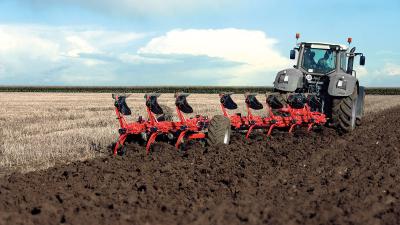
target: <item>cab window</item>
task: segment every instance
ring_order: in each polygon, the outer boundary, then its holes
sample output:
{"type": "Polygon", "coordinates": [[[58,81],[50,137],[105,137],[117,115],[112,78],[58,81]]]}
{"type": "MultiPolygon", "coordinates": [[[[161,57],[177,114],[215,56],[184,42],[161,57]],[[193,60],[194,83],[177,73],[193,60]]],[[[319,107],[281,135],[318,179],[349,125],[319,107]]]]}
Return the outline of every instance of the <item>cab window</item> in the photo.
{"type": "Polygon", "coordinates": [[[347,60],[346,53],[344,52],[342,52],[340,56],[342,57],[340,57],[341,59],[341,68],[343,71],[347,71],[347,60]]]}
{"type": "Polygon", "coordinates": [[[313,73],[320,73],[325,74],[330,72],[336,69],[336,52],[329,49],[306,48],[305,48],[303,55],[302,67],[308,72],[313,73]]]}

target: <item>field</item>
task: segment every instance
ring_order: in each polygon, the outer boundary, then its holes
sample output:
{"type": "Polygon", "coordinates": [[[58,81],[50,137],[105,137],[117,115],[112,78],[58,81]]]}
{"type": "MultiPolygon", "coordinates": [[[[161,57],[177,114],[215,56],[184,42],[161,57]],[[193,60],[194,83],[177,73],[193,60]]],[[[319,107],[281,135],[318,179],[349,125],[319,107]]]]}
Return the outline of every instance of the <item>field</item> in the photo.
{"type": "MultiPolygon", "coordinates": [[[[62,164],[96,157],[102,153],[117,137],[118,122],[116,120],[111,94],[47,93],[0,93],[0,114],[2,147],[0,151],[0,171],[20,171],[24,172],[47,168],[56,164],[62,164]]],[[[195,113],[212,116],[221,113],[217,94],[193,94],[188,99],[194,109],[195,113]]],[[[400,104],[400,96],[374,96],[366,97],[366,114],[400,104]]],[[[140,115],[145,115],[145,111],[143,94],[134,94],[127,101],[132,110],[134,119],[140,115]]],[[[163,94],[159,99],[160,103],[174,108],[173,94],[163,94]]],[[[234,98],[239,105],[239,109],[244,113],[244,95],[235,95],[234,98]]],[[[265,102],[265,96],[259,95],[260,101],[265,102]]]]}
{"type": "MultiPolygon", "coordinates": [[[[305,134],[300,132],[293,135],[278,134],[270,139],[261,136],[246,140],[240,135],[234,135],[231,145],[212,148],[203,148],[197,144],[189,147],[188,155],[180,155],[169,145],[161,144],[157,151],[147,156],[142,148],[132,145],[128,155],[122,159],[108,156],[108,147],[117,137],[117,127],[110,94],[36,93],[0,93],[0,120],[1,130],[0,173],[36,171],[25,174],[16,173],[0,180],[0,224],[202,224],[396,224],[400,219],[400,192],[398,175],[400,171],[400,137],[399,128],[400,96],[366,96],[366,123],[353,134],[343,137],[328,129],[320,133],[305,134]]],[[[188,98],[196,113],[210,115],[220,114],[217,94],[194,94],[188,98]]],[[[134,94],[128,101],[134,115],[145,114],[143,94],[134,94]]],[[[172,94],[164,94],[160,99],[160,103],[173,107],[172,94]]],[[[243,104],[243,95],[235,95],[234,99],[243,104]]],[[[260,101],[265,102],[265,97],[260,95],[260,101]]]]}

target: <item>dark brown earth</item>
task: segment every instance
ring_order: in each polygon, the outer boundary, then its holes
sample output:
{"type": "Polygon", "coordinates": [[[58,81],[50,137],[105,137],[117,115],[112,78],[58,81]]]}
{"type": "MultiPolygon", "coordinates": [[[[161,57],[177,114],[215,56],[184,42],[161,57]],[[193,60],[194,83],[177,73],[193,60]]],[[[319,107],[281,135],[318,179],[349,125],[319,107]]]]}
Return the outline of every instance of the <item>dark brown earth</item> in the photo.
{"type": "Polygon", "coordinates": [[[203,148],[198,144],[191,146],[188,154],[182,156],[167,144],[162,144],[157,151],[147,157],[143,148],[136,146],[131,146],[127,157],[108,157],[56,167],[48,170],[26,174],[14,174],[0,181],[0,224],[209,224],[400,224],[400,108],[396,108],[366,118],[364,125],[348,136],[339,136],[334,131],[327,129],[319,133],[307,134],[300,132],[291,136],[287,134],[275,134],[271,140],[260,136],[251,140],[246,140],[239,134],[234,136],[230,146],[221,146],[214,148],[203,148]]]}

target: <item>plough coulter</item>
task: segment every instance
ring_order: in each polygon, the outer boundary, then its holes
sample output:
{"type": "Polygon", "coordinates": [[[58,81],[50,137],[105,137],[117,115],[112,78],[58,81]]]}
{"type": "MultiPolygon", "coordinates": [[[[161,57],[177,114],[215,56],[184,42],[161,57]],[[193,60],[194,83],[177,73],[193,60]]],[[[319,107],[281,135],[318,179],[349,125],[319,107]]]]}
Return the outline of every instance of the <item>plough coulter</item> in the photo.
{"type": "Polygon", "coordinates": [[[130,95],[113,95],[116,115],[120,125],[119,134],[119,138],[113,150],[113,155],[123,155],[126,151],[126,142],[133,141],[146,146],[146,151],[148,154],[153,143],[157,141],[165,141],[174,144],[178,150],[182,148],[182,144],[190,140],[198,139],[205,142],[210,145],[223,144],[228,144],[231,132],[229,120],[222,116],[216,116],[209,120],[208,116],[197,115],[192,118],[186,118],[184,114],[193,113],[193,110],[187,101],[189,94],[183,93],[179,93],[175,94],[175,100],[176,110],[179,120],[175,121],[168,120],[171,115],[166,115],[162,108],[158,103],[158,97],[161,95],[157,93],[149,93],[144,96],[147,113],[147,118],[145,119],[141,116],[134,122],[127,123],[126,116],[131,115],[131,111],[126,102],[126,98],[130,95]]]}
{"type": "Polygon", "coordinates": [[[281,106],[275,109],[270,104],[275,105],[275,95],[267,96],[266,106],[267,104],[267,112],[268,116],[253,115],[252,110],[261,110],[265,107],[258,100],[255,93],[245,93],[245,99],[247,114],[242,116],[241,113],[231,114],[227,111],[237,109],[237,105],[231,97],[232,93],[221,93],[220,98],[221,108],[224,116],[230,119],[232,129],[238,131],[246,131],[246,138],[248,138],[254,129],[264,129],[269,137],[274,129],[286,129],[290,133],[297,127],[306,127],[309,132],[313,127],[325,125],[326,121],[326,117],[325,114],[311,110],[308,103],[312,101],[312,96],[306,97],[301,94],[294,94],[289,96],[288,99],[289,104],[281,106]]]}

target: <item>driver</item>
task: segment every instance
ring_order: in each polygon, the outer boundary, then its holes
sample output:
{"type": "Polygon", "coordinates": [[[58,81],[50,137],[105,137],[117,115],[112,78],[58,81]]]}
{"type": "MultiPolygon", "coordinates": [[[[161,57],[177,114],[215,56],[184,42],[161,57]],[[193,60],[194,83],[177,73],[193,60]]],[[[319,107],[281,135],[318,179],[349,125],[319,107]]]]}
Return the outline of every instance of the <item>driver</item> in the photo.
{"type": "Polygon", "coordinates": [[[314,69],[316,66],[315,60],[314,59],[315,53],[309,49],[306,49],[304,55],[304,67],[308,69],[314,69]]]}
{"type": "Polygon", "coordinates": [[[319,60],[318,59],[317,67],[321,69],[323,71],[329,71],[331,68],[328,62],[328,60],[330,57],[332,53],[332,52],[333,51],[329,50],[325,52],[324,57],[319,60]]]}

